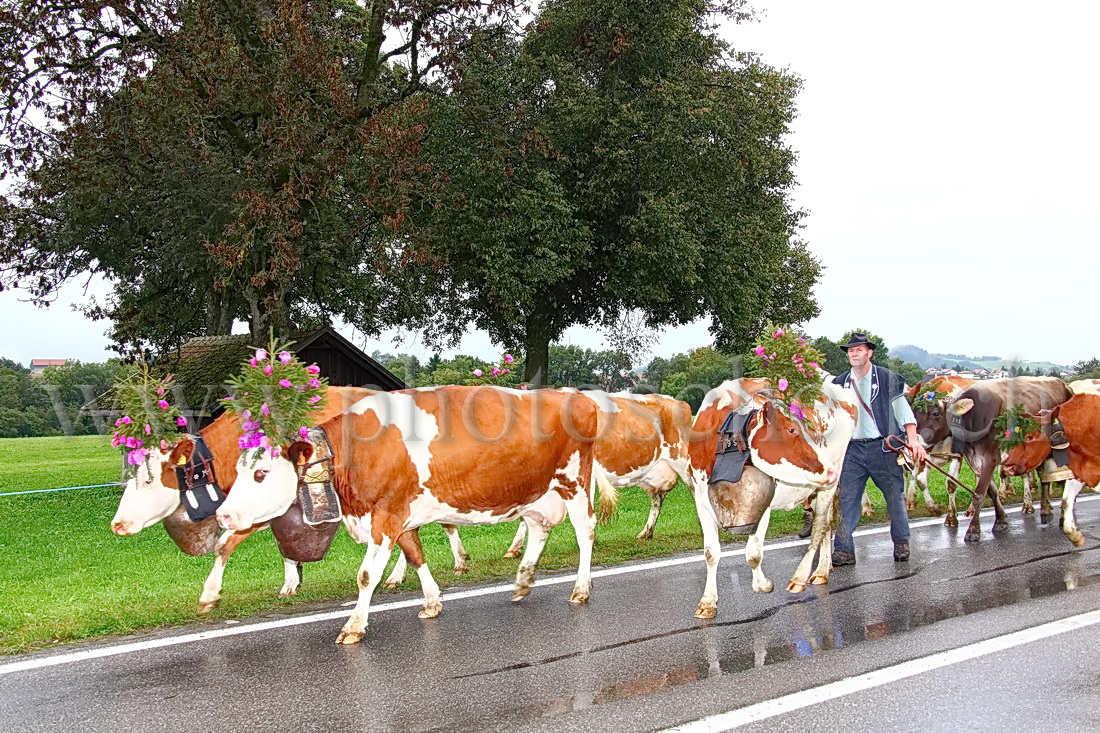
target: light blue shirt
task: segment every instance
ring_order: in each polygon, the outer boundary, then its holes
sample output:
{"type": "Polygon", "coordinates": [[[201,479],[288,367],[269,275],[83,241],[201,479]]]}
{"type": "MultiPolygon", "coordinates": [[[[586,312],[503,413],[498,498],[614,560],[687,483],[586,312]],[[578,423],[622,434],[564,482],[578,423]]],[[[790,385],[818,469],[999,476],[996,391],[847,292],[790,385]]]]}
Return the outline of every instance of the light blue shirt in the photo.
{"type": "MultiPolygon", "coordinates": [[[[869,439],[883,437],[877,428],[873,415],[866,410],[861,402],[857,399],[858,420],[852,439],[869,439]]],[[[916,420],[905,394],[901,394],[891,402],[891,408],[898,425],[903,427],[908,424],[916,424],[916,420]]],[[[859,395],[869,407],[870,401],[873,368],[862,378],[857,378],[853,372],[850,378],[850,384],[852,388],[858,390],[859,395]]]]}

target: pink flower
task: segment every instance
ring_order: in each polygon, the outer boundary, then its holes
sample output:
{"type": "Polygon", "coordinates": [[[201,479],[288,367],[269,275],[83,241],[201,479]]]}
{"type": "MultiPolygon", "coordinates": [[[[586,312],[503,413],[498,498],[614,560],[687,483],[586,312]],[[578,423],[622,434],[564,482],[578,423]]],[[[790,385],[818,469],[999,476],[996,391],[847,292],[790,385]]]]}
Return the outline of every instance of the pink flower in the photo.
{"type": "Polygon", "coordinates": [[[165,440],[162,439],[160,442],[160,447],[161,451],[167,451],[169,447],[169,443],[165,440]]]}
{"type": "Polygon", "coordinates": [[[511,372],[511,370],[506,368],[502,370],[501,369],[501,374],[507,374],[511,372]]]}
{"type": "Polygon", "coordinates": [[[784,378],[780,378],[778,381],[777,386],[780,391],[786,390],[789,385],[788,379],[784,378]]]}
{"type": "Polygon", "coordinates": [[[261,411],[263,415],[269,417],[270,415],[270,409],[267,403],[265,401],[261,406],[261,411]]]}
{"type": "Polygon", "coordinates": [[[187,425],[187,419],[181,416],[176,419],[176,422],[177,426],[182,427],[186,427],[187,425]]]}
{"type": "Polygon", "coordinates": [[[321,400],[321,396],[317,395],[316,395],[306,400],[311,404],[313,404],[318,402],[321,400]]]}
{"type": "Polygon", "coordinates": [[[319,388],[322,386],[319,380],[315,378],[311,378],[308,383],[310,387],[319,388]]]}
{"type": "Polygon", "coordinates": [[[133,465],[137,465],[141,464],[148,452],[146,449],[136,449],[129,452],[127,458],[129,464],[133,465]]]}
{"type": "Polygon", "coordinates": [[[124,425],[129,424],[133,421],[132,420],[129,416],[124,416],[119,420],[119,424],[124,425]]]}
{"type": "Polygon", "coordinates": [[[309,432],[307,427],[299,427],[299,435],[303,440],[307,440],[309,432]]]}
{"type": "Polygon", "coordinates": [[[509,364],[513,363],[514,359],[512,355],[510,354],[506,354],[505,353],[504,358],[505,363],[509,364]]]}
{"type": "Polygon", "coordinates": [[[528,386],[526,384],[522,384],[520,388],[522,390],[528,390],[528,386]]]}
{"type": "Polygon", "coordinates": [[[284,378],[279,381],[279,386],[286,388],[290,388],[294,386],[290,380],[284,378]]]}
{"type": "Polygon", "coordinates": [[[161,386],[157,388],[156,393],[158,395],[163,395],[165,394],[165,390],[163,386],[161,386]]]}
{"type": "Polygon", "coordinates": [[[805,419],[804,413],[800,406],[792,404],[788,408],[791,415],[799,419],[805,419]]]}
{"type": "Polygon", "coordinates": [[[1011,435],[1011,430],[1005,430],[1005,437],[1010,437],[1011,435]]]}
{"type": "Polygon", "coordinates": [[[754,353],[758,356],[763,356],[765,352],[765,347],[761,345],[759,345],[754,349],[754,353]]]}
{"type": "Polygon", "coordinates": [[[476,377],[480,377],[484,374],[483,373],[481,369],[476,369],[471,373],[476,377]]]}
{"type": "Polygon", "coordinates": [[[169,405],[167,401],[163,399],[157,401],[157,405],[164,411],[168,409],[169,405]]]}
{"type": "Polygon", "coordinates": [[[263,371],[265,375],[270,376],[272,375],[273,371],[272,365],[269,363],[264,366],[264,367],[263,371]]]}
{"type": "Polygon", "coordinates": [[[306,369],[307,373],[311,374],[316,375],[320,373],[320,368],[315,364],[307,367],[306,369]]]}
{"type": "Polygon", "coordinates": [[[249,363],[250,366],[254,368],[258,366],[256,359],[253,357],[254,358],[250,358],[249,363]]]}
{"type": "Polygon", "coordinates": [[[254,359],[257,361],[262,361],[268,358],[268,353],[263,349],[257,349],[254,355],[254,359]]]}
{"type": "Polygon", "coordinates": [[[773,335],[773,339],[777,339],[783,336],[785,332],[781,329],[778,329],[773,335]]]}
{"type": "Polygon", "coordinates": [[[500,374],[500,369],[497,367],[493,367],[492,372],[493,376],[499,376],[500,374]]]}
{"type": "Polygon", "coordinates": [[[808,362],[808,365],[814,369],[816,369],[815,370],[820,368],[819,366],[816,362],[810,361],[812,362],[808,362]]]}
{"type": "Polygon", "coordinates": [[[800,344],[805,344],[807,340],[803,337],[799,337],[795,340],[800,344]]]}
{"type": "Polygon", "coordinates": [[[278,354],[278,359],[284,364],[289,364],[292,360],[292,356],[289,352],[283,351],[278,354]]]}
{"type": "Polygon", "coordinates": [[[150,435],[151,433],[151,427],[148,423],[144,425],[144,430],[145,434],[150,435]]]}

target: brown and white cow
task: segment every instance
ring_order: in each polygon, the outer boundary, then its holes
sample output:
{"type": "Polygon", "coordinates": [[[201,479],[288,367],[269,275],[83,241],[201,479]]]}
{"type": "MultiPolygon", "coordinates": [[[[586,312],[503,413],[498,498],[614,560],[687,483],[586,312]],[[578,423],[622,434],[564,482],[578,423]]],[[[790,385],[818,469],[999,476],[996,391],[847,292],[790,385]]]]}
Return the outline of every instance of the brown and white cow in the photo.
{"type": "Polygon", "coordinates": [[[776,405],[771,396],[768,380],[744,378],[728,381],[708,393],[694,421],[690,447],[692,486],[703,534],[707,576],[704,592],[695,615],[700,618],[713,618],[717,611],[717,567],[720,555],[717,514],[711,500],[708,482],[715,463],[719,427],[731,411],[759,410],[746,426],[751,465],[746,467],[742,480],[760,485],[771,481],[774,492],[746,546],[746,559],[753,572],[753,590],[769,593],[775,586],[761,571],[763,542],[772,509],[793,509],[812,496],[815,510],[810,544],[788,586],[788,591],[801,592],[809,584],[826,584],[831,567],[831,527],[834,501],[844,454],[855,427],[856,405],[852,391],[826,381],[822,396],[811,406],[802,406],[804,417],[799,420],[776,405]],[[815,554],[820,556],[812,577],[810,571],[815,554]]]}
{"type": "MultiPolygon", "coordinates": [[[[1049,409],[1067,400],[1070,395],[1061,379],[1046,377],[1017,377],[1017,378],[980,381],[966,389],[939,414],[918,416],[919,423],[918,431],[924,444],[936,444],[951,436],[954,450],[962,454],[976,474],[977,480],[972,505],[973,514],[964,538],[968,542],[979,541],[981,536],[980,511],[987,495],[991,498],[995,512],[994,532],[1007,530],[1007,519],[997,491],[990,491],[994,474],[1000,462],[1000,454],[994,435],[993,422],[1003,410],[1022,403],[1027,411],[1035,413],[1042,409],[1049,409]]],[[[1049,503],[1049,486],[1045,483],[1041,515],[1046,523],[1052,515],[1049,503]]]]}
{"type": "MultiPolygon", "coordinates": [[[[688,445],[692,419],[690,406],[685,402],[665,395],[653,394],[609,393],[594,390],[581,392],[595,401],[598,411],[598,431],[594,451],[594,472],[617,489],[633,486],[643,487],[650,499],[651,506],[646,524],[637,539],[652,539],[654,527],[664,500],[680,478],[689,481],[688,445]]],[[[516,557],[522,549],[526,532],[526,523],[521,523],[505,557],[516,557]]]]}
{"type": "MultiPolygon", "coordinates": [[[[919,396],[933,390],[944,393],[945,397],[928,405],[914,405],[914,414],[917,419],[917,433],[922,445],[928,452],[930,463],[941,468],[946,465],[948,474],[957,480],[961,471],[962,455],[952,450],[950,436],[931,446],[926,439],[927,433],[922,434],[922,415],[932,420],[943,420],[944,400],[952,400],[967,388],[973,385],[975,381],[952,375],[934,377],[927,382],[920,383],[906,390],[907,396],[911,403],[919,396]]],[[[928,486],[930,469],[926,464],[908,472],[905,498],[907,510],[915,509],[917,489],[921,491],[927,509],[938,516],[942,511],[933,498],[928,486]]],[[[956,485],[947,480],[948,506],[944,526],[957,526],[956,485]]]]}
{"type": "MultiPolygon", "coordinates": [[[[185,543],[179,535],[195,532],[197,526],[188,519],[180,501],[180,491],[174,467],[190,459],[194,443],[182,435],[180,440],[164,451],[153,450],[148,461],[138,465],[134,476],[126,482],[118,508],[111,522],[111,531],[120,536],[132,535],[161,521],[179,545],[185,543]]],[[[214,473],[222,489],[228,493],[235,483],[240,452],[238,445],[240,426],[236,417],[226,412],[199,432],[213,455],[214,473]]],[[[223,532],[214,545],[215,562],[204,584],[198,607],[199,613],[206,613],[215,607],[220,600],[225,567],[229,558],[241,543],[254,533],[267,527],[267,523],[259,523],[254,526],[223,532]]],[[[374,391],[360,388],[330,387],[327,394],[327,406],[317,413],[317,420],[326,420],[374,391]]],[[[279,593],[280,598],[294,595],[301,580],[300,564],[284,557],[284,582],[279,593]]],[[[204,554],[210,551],[209,545],[194,550],[191,554],[204,554]]],[[[208,520],[211,532],[217,533],[216,521],[213,517],[208,520]]]]}
{"type": "Polygon", "coordinates": [[[1060,420],[1068,445],[1068,463],[1074,478],[1066,481],[1062,503],[1062,530],[1073,544],[1080,547],[1086,539],[1076,524],[1074,508],[1077,495],[1086,487],[1096,490],[1100,484],[1100,393],[1085,391],[1076,394],[1067,401],[1051,410],[1043,410],[1031,416],[1040,420],[1041,430],[1027,435],[1023,444],[1009,450],[1003,459],[1004,468],[1012,475],[1020,475],[1034,471],[1051,455],[1051,424],[1056,419],[1060,420]]]}
{"type": "MultiPolygon", "coordinates": [[[[350,535],[368,548],[357,576],[359,599],[336,641],[348,645],[360,642],[367,626],[370,601],[394,544],[413,529],[431,522],[458,524],[492,524],[524,517],[533,519],[527,548],[517,573],[513,601],[527,596],[549,529],[570,516],[580,549],[578,576],[569,602],[586,603],[590,593],[595,520],[593,514],[592,459],[598,412],[591,399],[570,391],[523,391],[492,387],[444,386],[370,395],[321,425],[333,445],[332,477],[350,535]]],[[[296,442],[278,457],[247,451],[240,456],[236,488],[217,512],[220,525],[228,529],[250,526],[279,515],[294,501],[300,466],[308,462],[313,452],[310,443],[296,442]]],[[[418,572],[426,599],[421,618],[433,617],[441,611],[439,589],[419,552],[406,553],[418,572]]],[[[614,507],[615,490],[601,484],[600,499],[601,517],[614,507]]]]}

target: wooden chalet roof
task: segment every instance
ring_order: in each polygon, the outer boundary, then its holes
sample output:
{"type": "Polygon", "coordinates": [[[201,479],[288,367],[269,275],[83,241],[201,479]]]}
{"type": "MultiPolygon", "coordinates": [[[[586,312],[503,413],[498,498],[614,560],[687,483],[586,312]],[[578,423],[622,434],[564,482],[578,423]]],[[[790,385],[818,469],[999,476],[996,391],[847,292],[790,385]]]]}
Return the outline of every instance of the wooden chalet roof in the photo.
{"type": "MultiPolygon", "coordinates": [[[[173,374],[175,402],[196,427],[201,427],[222,411],[219,400],[227,394],[226,383],[248,361],[255,347],[252,337],[246,334],[194,338],[184,344],[178,351],[158,358],[151,369],[157,374],[173,374]]],[[[330,327],[324,327],[295,337],[291,350],[305,363],[319,365],[322,375],[332,386],[361,386],[389,391],[407,388],[403,381],[330,327]]],[[[119,408],[110,391],[85,405],[85,410],[106,414],[119,408]]]]}

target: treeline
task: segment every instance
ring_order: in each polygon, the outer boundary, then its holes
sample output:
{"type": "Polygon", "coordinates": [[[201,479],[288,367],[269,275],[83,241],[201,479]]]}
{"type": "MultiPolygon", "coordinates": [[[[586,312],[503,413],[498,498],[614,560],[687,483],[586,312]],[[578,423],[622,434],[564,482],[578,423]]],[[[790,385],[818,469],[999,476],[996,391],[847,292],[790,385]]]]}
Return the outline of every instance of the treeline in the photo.
{"type": "Polygon", "coordinates": [[[84,412],[81,407],[95,397],[107,391],[127,368],[121,361],[113,360],[103,363],[84,364],[78,361],[72,361],[60,366],[47,367],[41,376],[32,377],[30,369],[17,362],[0,357],[0,437],[12,437],[87,434],[101,432],[94,418],[84,412]]]}

